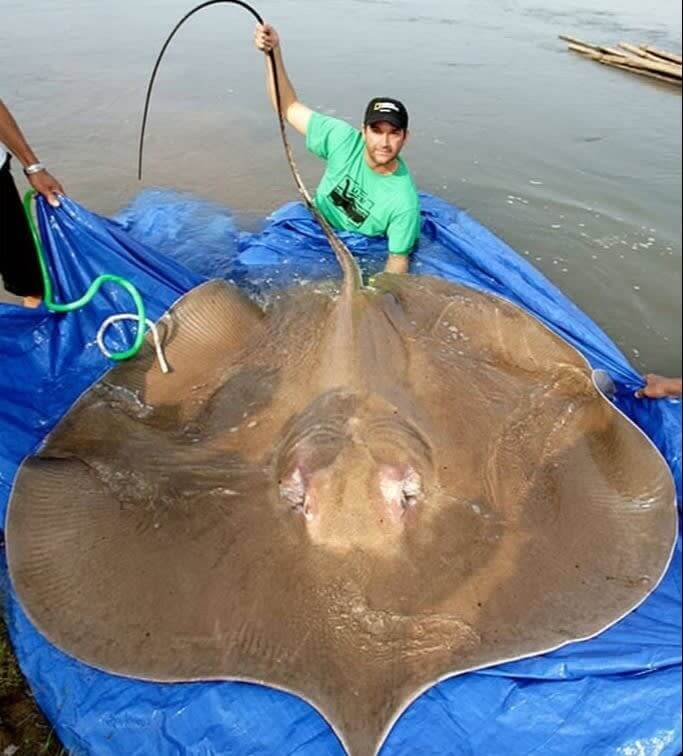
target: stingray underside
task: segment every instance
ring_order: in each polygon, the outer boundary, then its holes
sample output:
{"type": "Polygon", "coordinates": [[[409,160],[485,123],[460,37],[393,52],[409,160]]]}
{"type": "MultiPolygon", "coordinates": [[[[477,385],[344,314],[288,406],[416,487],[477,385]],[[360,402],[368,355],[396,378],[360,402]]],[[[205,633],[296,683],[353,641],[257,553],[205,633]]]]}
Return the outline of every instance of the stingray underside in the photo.
{"type": "Polygon", "coordinates": [[[171,375],[161,374],[149,343],[137,361],[116,367],[81,399],[19,473],[8,509],[7,540],[10,574],[22,604],[39,630],[65,653],[114,674],[159,681],[242,679],[292,691],[321,710],[352,754],[374,754],[397,716],[418,694],[440,679],[475,668],[546,651],[599,633],[639,604],[654,589],[668,565],[676,531],[673,483],[665,463],[644,435],[601,395],[582,356],[536,320],[500,299],[435,279],[383,275],[342,313],[339,292],[320,286],[302,287],[262,310],[229,285],[213,281],[188,294],[160,321],[171,375]],[[342,511],[350,494],[331,499],[330,532],[319,530],[282,495],[284,473],[314,454],[331,492],[332,470],[345,469],[359,508],[342,511]],[[424,467],[419,495],[411,497],[399,525],[386,523],[370,476],[393,456],[424,467]],[[361,479],[361,459],[371,472],[361,479]]]}

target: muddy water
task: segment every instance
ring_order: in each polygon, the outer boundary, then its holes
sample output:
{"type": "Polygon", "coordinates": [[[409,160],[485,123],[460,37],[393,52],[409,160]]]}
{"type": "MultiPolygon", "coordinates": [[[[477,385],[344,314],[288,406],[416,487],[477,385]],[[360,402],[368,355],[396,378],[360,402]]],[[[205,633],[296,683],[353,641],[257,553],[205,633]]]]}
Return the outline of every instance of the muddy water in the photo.
{"type": "MultiPolygon", "coordinates": [[[[258,9],[281,30],[289,71],[302,100],[314,108],[358,122],[365,102],[376,93],[404,98],[413,116],[413,135],[405,156],[421,188],[462,206],[502,236],[555,281],[619,343],[638,369],[681,373],[681,94],[665,85],[597,65],[567,53],[557,34],[568,33],[597,43],[646,42],[681,51],[681,8],[675,0],[605,0],[593,4],[575,0],[358,0],[260,0],[258,9]]],[[[0,28],[1,95],[17,115],[40,154],[76,200],[107,214],[127,203],[141,187],[135,179],[136,148],[144,91],[153,60],[167,32],[189,6],[184,0],[113,1],[54,0],[31,3],[3,0],[0,28]]],[[[153,101],[143,186],[164,185],[191,190],[229,205],[249,223],[296,195],[264,96],[262,59],[251,47],[252,21],[239,9],[219,6],[194,19],[178,36],[162,69],[153,101]]],[[[294,139],[305,177],[313,186],[321,168],[294,139]]]]}

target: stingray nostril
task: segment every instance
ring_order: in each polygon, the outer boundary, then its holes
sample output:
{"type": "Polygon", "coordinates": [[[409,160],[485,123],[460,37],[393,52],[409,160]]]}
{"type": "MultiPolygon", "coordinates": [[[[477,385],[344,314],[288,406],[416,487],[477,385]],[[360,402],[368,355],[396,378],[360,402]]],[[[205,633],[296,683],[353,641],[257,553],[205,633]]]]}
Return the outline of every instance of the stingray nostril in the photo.
{"type": "Polygon", "coordinates": [[[405,494],[411,497],[418,497],[422,492],[422,478],[414,469],[410,468],[409,469],[406,476],[403,480],[403,490],[405,494]]]}
{"type": "Polygon", "coordinates": [[[380,488],[385,501],[390,508],[395,510],[395,515],[399,516],[403,513],[417,506],[423,494],[423,484],[421,475],[411,467],[403,468],[385,466],[380,475],[380,488]]]}
{"type": "Polygon", "coordinates": [[[279,480],[279,492],[282,500],[294,508],[305,505],[306,491],[304,478],[299,467],[288,477],[279,480]]]}
{"type": "Polygon", "coordinates": [[[422,493],[422,479],[418,473],[411,469],[403,480],[401,486],[401,505],[405,510],[416,506],[422,493]]]}
{"type": "Polygon", "coordinates": [[[311,494],[307,489],[306,478],[299,467],[288,477],[278,480],[279,493],[281,501],[297,514],[302,514],[308,522],[313,521],[313,500],[311,494]]]}

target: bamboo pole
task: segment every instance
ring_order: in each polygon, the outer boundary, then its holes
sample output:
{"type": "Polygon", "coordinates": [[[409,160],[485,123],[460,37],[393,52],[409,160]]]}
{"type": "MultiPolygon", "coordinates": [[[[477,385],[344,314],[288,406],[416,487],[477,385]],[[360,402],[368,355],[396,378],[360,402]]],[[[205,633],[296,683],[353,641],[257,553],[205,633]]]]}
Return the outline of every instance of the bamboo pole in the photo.
{"type": "Polygon", "coordinates": [[[661,63],[652,61],[642,58],[631,57],[625,58],[621,56],[605,55],[605,62],[621,63],[635,68],[649,70],[656,73],[660,73],[675,78],[681,79],[682,74],[681,67],[671,63],[661,63]]]}
{"type": "Polygon", "coordinates": [[[646,45],[642,47],[645,51],[659,58],[670,61],[679,65],[683,64],[683,58],[677,54],[673,53],[651,46],[646,45]]]}
{"type": "Polygon", "coordinates": [[[580,53],[587,56],[597,60],[602,57],[603,53],[593,48],[584,46],[583,44],[575,43],[569,43],[568,46],[569,50],[580,53]]]}
{"type": "Polygon", "coordinates": [[[574,37],[567,35],[559,35],[559,39],[567,42],[571,44],[578,45],[595,50],[600,50],[599,46],[589,43],[580,40],[574,37]]]}
{"type": "Polygon", "coordinates": [[[628,43],[624,42],[620,42],[617,46],[619,48],[638,57],[646,58],[648,55],[645,50],[635,45],[628,43]]]}
{"type": "Polygon", "coordinates": [[[609,54],[622,54],[617,48],[609,47],[588,43],[567,35],[559,35],[560,39],[574,45],[581,46],[597,52],[609,54]]]}
{"type": "Polygon", "coordinates": [[[654,72],[625,65],[613,63],[607,65],[629,71],[635,74],[644,76],[666,82],[670,84],[681,86],[683,83],[680,79],[676,79],[666,75],[659,74],[654,72]]]}
{"type": "Polygon", "coordinates": [[[640,47],[629,43],[620,42],[617,47],[637,57],[660,63],[666,63],[671,64],[672,62],[657,56],[647,51],[644,47],[640,47]]]}
{"type": "Polygon", "coordinates": [[[570,43],[568,46],[569,50],[580,53],[594,60],[599,60],[603,57],[603,53],[596,50],[577,43],[570,43]]]}

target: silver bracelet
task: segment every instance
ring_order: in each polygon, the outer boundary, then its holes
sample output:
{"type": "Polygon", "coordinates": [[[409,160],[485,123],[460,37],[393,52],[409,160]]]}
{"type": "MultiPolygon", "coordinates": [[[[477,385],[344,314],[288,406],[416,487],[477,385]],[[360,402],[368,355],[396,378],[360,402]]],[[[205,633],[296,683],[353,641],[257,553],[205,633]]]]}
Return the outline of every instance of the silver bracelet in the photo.
{"type": "Polygon", "coordinates": [[[24,168],[24,175],[28,176],[36,174],[46,170],[45,165],[40,162],[38,162],[28,166],[24,168]]]}

